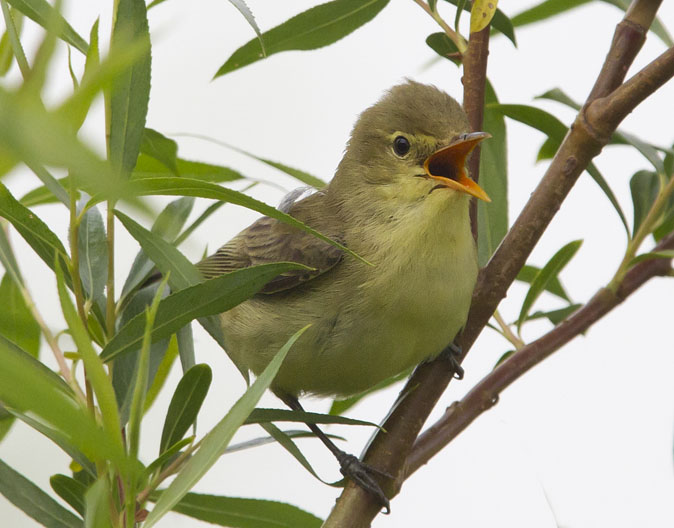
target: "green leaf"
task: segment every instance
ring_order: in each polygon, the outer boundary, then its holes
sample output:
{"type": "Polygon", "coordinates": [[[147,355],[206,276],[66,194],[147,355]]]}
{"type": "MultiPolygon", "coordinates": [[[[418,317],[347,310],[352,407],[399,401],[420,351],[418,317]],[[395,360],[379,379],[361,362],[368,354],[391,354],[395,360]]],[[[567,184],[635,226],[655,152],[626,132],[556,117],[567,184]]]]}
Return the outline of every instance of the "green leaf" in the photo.
{"type": "MultiPolygon", "coordinates": [[[[276,442],[276,439],[271,436],[265,436],[251,439],[246,441],[234,444],[230,444],[226,450],[225,454],[228,454],[243,450],[270,444],[276,442]]],[[[290,438],[316,438],[313,432],[302,430],[286,430],[281,433],[290,438]]],[[[327,433],[328,438],[346,441],[344,437],[327,433]]]]}
{"type": "MultiPolygon", "coordinates": [[[[164,208],[157,217],[152,227],[151,232],[159,236],[168,242],[173,242],[180,232],[193,208],[194,202],[194,198],[190,197],[184,197],[173,201],[164,208]]],[[[122,290],[121,296],[124,297],[142,283],[148,276],[154,267],[153,263],[141,248],[135,258],[128,275],[122,290]]]]}
{"type": "Polygon", "coordinates": [[[343,487],[342,480],[332,483],[324,480],[319,476],[291,438],[278,428],[271,423],[260,423],[261,427],[270,434],[270,436],[295,458],[310,474],[318,480],[327,485],[335,487],[343,487]]]}
{"type": "Polygon", "coordinates": [[[158,367],[155,375],[147,391],[144,409],[145,414],[150,409],[156,398],[163,387],[166,381],[178,354],[178,347],[176,337],[172,337],[158,367]]]}
{"type": "MultiPolygon", "coordinates": [[[[106,305],[104,292],[108,271],[108,252],[106,232],[101,214],[97,207],[91,207],[84,214],[80,223],[78,233],[79,263],[79,272],[83,287],[89,299],[94,300],[103,311],[106,305]]],[[[81,214],[89,198],[85,193],[77,204],[77,215],[81,214]]]]}
{"type": "Polygon", "coordinates": [[[571,260],[582,244],[582,240],[577,240],[567,244],[557,251],[540,271],[533,280],[522,305],[517,324],[519,329],[526,319],[533,304],[544,290],[546,286],[553,278],[557,278],[558,275],[570,260],[571,260]]]}
{"type": "Polygon", "coordinates": [[[85,495],[85,502],[86,518],[85,528],[109,528],[114,526],[110,517],[111,512],[110,504],[111,492],[108,478],[104,475],[99,478],[87,491],[85,495]]]}
{"type": "Polygon", "coordinates": [[[479,184],[491,198],[493,202],[487,203],[478,199],[477,209],[478,221],[478,262],[480,266],[484,266],[495,251],[508,230],[508,212],[507,135],[505,121],[502,113],[492,108],[491,104],[498,104],[498,100],[491,83],[487,80],[485,96],[485,108],[483,126],[483,130],[490,133],[493,137],[481,143],[480,173],[479,184]]]}
{"type": "Polygon", "coordinates": [[[177,164],[177,156],[178,146],[175,141],[150,128],[145,128],[143,132],[140,148],[140,152],[153,158],[161,163],[175,175],[179,175],[177,164]]]}
{"type": "MultiPolygon", "coordinates": [[[[222,166],[176,158],[176,166],[178,174],[182,177],[214,183],[220,183],[233,181],[244,178],[240,173],[229,168],[222,166]]],[[[174,176],[173,171],[156,159],[141,152],[134,170],[132,177],[140,179],[147,178],[167,177],[174,176]]]]}
{"type": "MultiPolygon", "coordinates": [[[[10,409],[11,413],[32,428],[44,435],[59,447],[90,475],[95,476],[96,472],[96,468],[89,458],[86,457],[71,441],[65,434],[50,426],[46,425],[42,422],[33,418],[27,414],[20,412],[15,409],[10,409]]],[[[56,381],[62,381],[57,376],[56,381]]],[[[47,368],[47,372],[50,372],[47,368]]]]}
{"type": "Polygon", "coordinates": [[[0,215],[8,220],[25,240],[35,251],[38,255],[50,268],[54,269],[54,263],[57,256],[64,262],[67,257],[66,251],[60,240],[34,212],[20,204],[10,193],[6,187],[0,183],[0,215]]]}
{"type": "Polygon", "coordinates": [[[179,441],[169,447],[146,468],[144,478],[149,480],[152,474],[156,471],[167,466],[169,464],[177,457],[181,449],[193,443],[195,438],[194,436],[190,436],[179,441]]]}
{"type": "Polygon", "coordinates": [[[239,192],[216,185],[196,180],[184,178],[156,178],[144,180],[133,180],[128,183],[127,188],[128,192],[138,196],[147,195],[172,195],[193,196],[225,201],[251,209],[305,231],[312,234],[318,238],[341,249],[350,255],[369,265],[369,263],[349,249],[325,236],[312,228],[290,216],[264,203],[239,192]]]}
{"type": "Polygon", "coordinates": [[[442,57],[450,60],[456,64],[460,64],[460,59],[458,55],[455,56],[459,51],[455,43],[443,32],[429,34],[425,41],[428,46],[439,55],[442,57]]]}
{"type": "Polygon", "coordinates": [[[555,101],[570,107],[578,111],[581,109],[581,105],[568,96],[564,91],[559,88],[554,88],[547,91],[540,95],[535,97],[535,99],[545,99],[555,101]]]}
{"type": "MultiPolygon", "coordinates": [[[[14,58],[14,54],[10,37],[9,27],[2,35],[0,39],[0,76],[4,76],[9,70],[12,64],[14,58]]],[[[12,18],[17,40],[19,39],[23,25],[23,17],[21,13],[14,10],[9,10],[10,16],[12,18]]]]}
{"type": "Polygon", "coordinates": [[[304,327],[293,335],[270,362],[256,380],[225,416],[203,439],[200,447],[179,472],[175,479],[161,495],[154,508],[150,513],[145,522],[145,528],[150,528],[164,515],[175,507],[188,492],[221,456],[237,430],[243,423],[273,380],[288,352],[294,343],[308,327],[304,327]]]}
{"type": "Polygon", "coordinates": [[[49,528],[75,528],[84,526],[82,520],[64,508],[32,482],[0,460],[0,492],[13,504],[39,523],[49,528]]]}
{"type": "MultiPolygon", "coordinates": [[[[372,19],[388,4],[388,0],[335,0],[310,8],[263,34],[267,57],[279,52],[290,50],[308,50],[320,48],[333,43],[354,31],[372,19]]],[[[260,46],[260,42],[257,38],[250,41],[235,51],[216,73],[215,78],[257,61],[265,57],[260,46]]]]}
{"type": "MultiPolygon", "coordinates": [[[[142,339],[128,353],[115,359],[112,369],[113,385],[120,412],[121,423],[125,424],[129,418],[135,382],[137,376],[142,339]]],[[[145,310],[152,301],[158,289],[158,282],[140,290],[130,298],[121,314],[118,325],[122,328],[131,320],[137,317],[141,320],[141,338],[145,328],[145,310]]],[[[149,373],[148,377],[150,387],[154,382],[155,376],[163,360],[169,345],[169,339],[162,339],[152,344],[150,350],[149,373]]],[[[164,295],[168,295],[165,290],[164,295]]]]}
{"type": "Polygon", "coordinates": [[[590,0],[544,0],[544,1],[529,8],[519,13],[510,19],[515,27],[520,27],[547,19],[561,13],[575,8],[590,2],[590,0]]]}
{"type": "MultiPolygon", "coordinates": [[[[241,269],[178,291],[168,296],[160,303],[152,335],[152,342],[167,338],[194,319],[223,312],[228,310],[247,299],[255,293],[274,277],[287,270],[302,268],[302,266],[292,263],[275,263],[241,269]]],[[[101,353],[101,357],[107,361],[116,356],[130,351],[138,347],[142,339],[144,324],[144,316],[138,315],[129,321],[107,344],[101,353]]]]}
{"type": "Polygon", "coordinates": [[[76,511],[83,517],[85,513],[85,498],[86,486],[72,478],[61,474],[55,474],[50,477],[50,484],[55,493],[56,493],[76,511]]]}
{"type": "MultiPolygon", "coordinates": [[[[545,290],[554,295],[570,303],[571,303],[571,300],[564,289],[561,283],[557,277],[553,277],[546,283],[545,290]]],[[[525,265],[520,271],[515,279],[517,280],[531,284],[540,272],[540,268],[530,265],[525,265]]]]}
{"type": "Polygon", "coordinates": [[[234,498],[192,493],[188,493],[173,507],[173,511],[213,524],[235,528],[319,528],[323,521],[319,518],[292,505],[280,502],[257,499],[234,498]]]}
{"type": "Polygon", "coordinates": [[[195,365],[194,339],[191,324],[188,324],[178,331],[176,335],[182,370],[184,374],[195,365]]]}
{"type": "Polygon", "coordinates": [[[656,172],[660,174],[665,174],[665,169],[663,160],[660,156],[656,147],[643,141],[638,137],[628,133],[618,131],[614,133],[611,139],[611,144],[621,144],[630,145],[637,149],[653,166],[656,172]]]}
{"type": "Polygon", "coordinates": [[[115,167],[123,174],[130,174],[134,167],[140,150],[149,101],[151,60],[150,49],[150,39],[145,2],[141,0],[118,0],[116,18],[111,41],[113,51],[135,41],[145,43],[147,47],[145,52],[136,63],[117,77],[113,83],[110,96],[110,136],[109,141],[110,159],[115,167]]]}
{"type": "Polygon", "coordinates": [[[628,267],[631,267],[641,262],[649,260],[660,259],[670,259],[674,258],[674,250],[660,250],[646,253],[639,255],[631,260],[628,267]]]}
{"type": "Polygon", "coordinates": [[[3,306],[0,312],[0,334],[16,344],[31,355],[37,358],[39,353],[41,332],[40,327],[34,318],[24,299],[18,286],[7,272],[0,283],[0,297],[3,306]]]}
{"type": "Polygon", "coordinates": [[[248,424],[267,423],[280,421],[283,422],[294,422],[318,424],[335,424],[379,427],[374,423],[350,418],[342,416],[301,411],[284,409],[264,408],[256,408],[250,414],[244,423],[248,424]]]}
{"type": "Polygon", "coordinates": [[[114,391],[109,377],[100,359],[94,349],[85,327],[77,312],[67,292],[63,275],[60,266],[56,263],[56,272],[58,292],[62,311],[87,373],[87,378],[95,394],[101,414],[102,421],[110,440],[122,451],[124,445],[120,430],[120,421],[114,391]]]}
{"type": "Polygon", "coordinates": [[[660,186],[660,179],[656,173],[648,171],[639,171],[634,174],[630,180],[630,187],[634,211],[633,230],[633,236],[635,235],[641,224],[648,213],[659,192],[660,186]]]}
{"type": "Polygon", "coordinates": [[[570,304],[569,306],[559,309],[544,312],[540,311],[531,314],[527,317],[527,321],[542,318],[546,318],[554,325],[558,324],[580,308],[583,304],[570,304]]]}
{"type": "Polygon", "coordinates": [[[204,364],[194,366],[187,371],[179,383],[171,400],[165,420],[160,443],[160,454],[172,445],[181,440],[187,431],[196,421],[199,411],[208,391],[212,378],[212,373],[210,367],[204,364]]]}
{"type": "Polygon", "coordinates": [[[74,47],[84,54],[86,54],[88,49],[88,44],[46,0],[5,0],[13,7],[34,21],[48,31],[55,24],[59,29],[58,37],[74,47]]]}

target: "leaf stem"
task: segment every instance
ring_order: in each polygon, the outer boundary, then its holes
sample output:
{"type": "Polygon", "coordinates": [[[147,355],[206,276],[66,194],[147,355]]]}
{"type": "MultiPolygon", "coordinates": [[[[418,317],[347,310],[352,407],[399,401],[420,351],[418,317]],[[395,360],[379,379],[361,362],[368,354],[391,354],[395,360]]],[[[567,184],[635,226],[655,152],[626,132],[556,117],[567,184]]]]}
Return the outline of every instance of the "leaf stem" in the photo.
{"type": "Polygon", "coordinates": [[[114,264],[114,202],[110,199],[107,203],[106,226],[106,238],[108,258],[108,272],[106,284],[106,332],[109,340],[114,335],[116,314],[115,295],[114,264]]]}
{"type": "Polygon", "coordinates": [[[514,346],[516,350],[519,350],[525,346],[525,342],[523,340],[513,333],[509,326],[505,321],[500,314],[497,309],[494,313],[493,317],[496,321],[501,329],[501,334],[514,346]]]}
{"type": "Polygon", "coordinates": [[[436,10],[431,9],[428,3],[422,0],[413,0],[430,16],[431,16],[442,29],[451,41],[455,44],[461,55],[465,53],[468,48],[466,40],[449,26],[439,14],[436,10]]]}

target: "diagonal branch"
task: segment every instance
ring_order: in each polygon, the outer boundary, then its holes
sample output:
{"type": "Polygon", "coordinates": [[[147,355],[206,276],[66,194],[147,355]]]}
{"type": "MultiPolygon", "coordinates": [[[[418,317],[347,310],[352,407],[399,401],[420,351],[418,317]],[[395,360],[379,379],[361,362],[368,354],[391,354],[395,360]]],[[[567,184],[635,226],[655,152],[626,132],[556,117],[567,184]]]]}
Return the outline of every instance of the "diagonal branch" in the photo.
{"type": "MultiPolygon", "coordinates": [[[[447,409],[444,415],[418,438],[408,459],[403,481],[424,464],[450,442],[482,413],[494,405],[502,391],[529,370],[587,329],[621,303],[642,285],[653,277],[667,275],[671,270],[671,260],[662,258],[643,262],[634,266],[625,276],[615,293],[607,288],[600,289],[583,307],[542,337],[528,344],[511,356],[481,380],[461,401],[454,404],[447,409]]],[[[674,249],[674,234],[670,234],[659,243],[653,251],[674,249]]]]}

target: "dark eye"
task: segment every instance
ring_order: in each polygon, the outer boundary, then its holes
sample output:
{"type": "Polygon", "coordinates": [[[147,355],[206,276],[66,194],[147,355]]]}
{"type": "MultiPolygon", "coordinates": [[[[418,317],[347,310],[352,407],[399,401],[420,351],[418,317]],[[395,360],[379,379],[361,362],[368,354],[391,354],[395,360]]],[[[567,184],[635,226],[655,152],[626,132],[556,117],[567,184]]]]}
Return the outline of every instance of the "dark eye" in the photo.
{"type": "Polygon", "coordinates": [[[396,155],[400,157],[405,156],[409,152],[410,148],[410,144],[407,138],[403,136],[397,136],[394,140],[393,145],[393,149],[396,155]]]}

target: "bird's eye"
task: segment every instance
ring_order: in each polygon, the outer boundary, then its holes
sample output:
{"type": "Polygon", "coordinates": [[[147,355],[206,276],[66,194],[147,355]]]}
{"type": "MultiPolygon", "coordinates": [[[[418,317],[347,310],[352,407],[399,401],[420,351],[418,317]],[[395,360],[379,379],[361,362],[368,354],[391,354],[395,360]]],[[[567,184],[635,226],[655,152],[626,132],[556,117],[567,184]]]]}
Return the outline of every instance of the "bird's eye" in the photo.
{"type": "Polygon", "coordinates": [[[397,136],[394,140],[393,145],[393,149],[396,155],[400,157],[405,156],[409,152],[410,148],[410,144],[408,139],[403,136],[397,136]]]}

